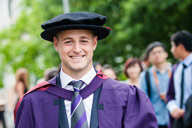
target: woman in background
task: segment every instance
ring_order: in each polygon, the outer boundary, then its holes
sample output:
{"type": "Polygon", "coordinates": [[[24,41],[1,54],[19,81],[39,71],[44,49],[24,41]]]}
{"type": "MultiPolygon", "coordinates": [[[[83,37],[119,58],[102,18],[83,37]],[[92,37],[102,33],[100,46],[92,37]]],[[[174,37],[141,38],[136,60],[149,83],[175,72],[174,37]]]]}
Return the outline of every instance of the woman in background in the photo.
{"type": "Polygon", "coordinates": [[[139,87],[139,77],[140,73],[144,70],[143,69],[141,65],[141,61],[140,63],[139,59],[135,58],[128,58],[124,65],[124,73],[128,79],[125,81],[127,84],[135,85],[139,87]]]}
{"type": "Polygon", "coordinates": [[[19,99],[28,91],[29,82],[28,84],[28,70],[25,68],[19,68],[16,72],[16,79],[15,90],[18,96],[18,100],[19,99]]]}

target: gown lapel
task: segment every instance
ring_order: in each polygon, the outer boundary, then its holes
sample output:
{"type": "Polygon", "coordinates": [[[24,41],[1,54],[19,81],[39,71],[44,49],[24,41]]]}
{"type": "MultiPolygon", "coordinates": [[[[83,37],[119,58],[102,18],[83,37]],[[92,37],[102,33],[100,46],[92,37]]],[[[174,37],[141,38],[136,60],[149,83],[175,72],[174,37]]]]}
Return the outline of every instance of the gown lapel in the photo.
{"type": "Polygon", "coordinates": [[[102,90],[102,86],[100,86],[94,93],[94,95],[92,109],[91,115],[90,128],[98,128],[99,127],[98,120],[98,103],[101,91],[102,90]]]}
{"type": "MultiPolygon", "coordinates": [[[[67,118],[66,109],[64,104],[64,100],[71,100],[73,95],[73,92],[62,88],[61,89],[60,72],[56,77],[56,79],[48,82],[53,85],[58,85],[56,86],[50,86],[46,91],[50,93],[59,97],[59,100],[55,101],[54,102],[55,105],[59,105],[59,128],[69,128],[68,120],[67,118]]],[[[81,95],[83,99],[87,98],[87,97],[93,93],[94,93],[93,103],[92,108],[91,115],[90,128],[98,128],[99,124],[98,123],[98,103],[100,95],[102,88],[102,86],[101,86],[103,82],[106,78],[102,79],[99,75],[101,74],[98,74],[92,81],[92,82],[83,89],[80,92],[81,95]]]]}
{"type": "MultiPolygon", "coordinates": [[[[64,99],[60,98],[59,99],[59,128],[69,128],[68,119],[67,118],[66,109],[64,103],[64,99]]],[[[60,74],[59,72],[59,74],[56,78],[56,85],[57,85],[61,87],[60,74]]]]}

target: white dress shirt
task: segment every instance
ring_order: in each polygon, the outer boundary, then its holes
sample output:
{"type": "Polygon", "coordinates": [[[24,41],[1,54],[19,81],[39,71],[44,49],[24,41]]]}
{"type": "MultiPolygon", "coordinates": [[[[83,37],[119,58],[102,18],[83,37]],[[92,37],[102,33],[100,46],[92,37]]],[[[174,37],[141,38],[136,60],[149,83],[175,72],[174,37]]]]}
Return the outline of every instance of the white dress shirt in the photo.
{"type": "MultiPolygon", "coordinates": [[[[60,77],[62,88],[65,88],[63,89],[74,91],[74,90],[72,85],[68,85],[71,81],[76,80],[65,73],[63,71],[61,67],[60,77]]],[[[87,115],[88,127],[90,127],[91,112],[92,108],[93,98],[93,94],[92,94],[85,99],[83,101],[85,107],[86,115],[87,115]]],[[[78,80],[81,80],[85,82],[81,89],[85,88],[89,83],[90,85],[90,83],[96,75],[96,72],[93,67],[92,67],[90,71],[81,78],[78,80]]],[[[66,108],[66,112],[68,120],[69,127],[71,127],[71,101],[65,100],[64,99],[64,103],[66,108]]]]}
{"type": "Polygon", "coordinates": [[[185,104],[187,100],[192,93],[192,78],[191,80],[192,76],[192,54],[191,54],[181,62],[178,65],[175,71],[174,76],[174,82],[175,96],[175,100],[172,100],[167,103],[167,107],[170,112],[172,112],[174,109],[179,108],[180,104],[181,92],[181,78],[182,80],[181,76],[183,68],[183,64],[184,64],[188,67],[184,70],[184,90],[183,105],[182,107],[185,111],[185,104]]]}

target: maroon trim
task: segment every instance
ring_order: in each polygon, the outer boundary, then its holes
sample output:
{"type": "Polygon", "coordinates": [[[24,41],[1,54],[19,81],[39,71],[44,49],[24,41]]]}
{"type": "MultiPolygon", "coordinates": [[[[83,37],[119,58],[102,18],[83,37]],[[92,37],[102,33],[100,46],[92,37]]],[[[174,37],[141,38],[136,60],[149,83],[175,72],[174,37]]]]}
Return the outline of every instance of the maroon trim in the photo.
{"type": "MultiPolygon", "coordinates": [[[[82,97],[84,99],[88,97],[90,95],[98,88],[101,86],[103,81],[109,77],[103,74],[103,73],[99,71],[96,76],[91,82],[91,83],[84,88],[85,89],[80,90],[80,94],[82,97]]],[[[57,86],[49,86],[51,87],[46,90],[46,91],[52,94],[67,100],[71,100],[73,96],[73,91],[71,91],[61,88],[63,87],[57,86]]],[[[54,83],[54,81],[51,82],[54,83]]]]}
{"type": "MultiPolygon", "coordinates": [[[[25,93],[23,97],[18,101],[14,110],[14,120],[16,123],[16,115],[20,104],[23,98],[24,97],[28,94],[36,90],[43,91],[47,91],[55,95],[59,96],[68,100],[72,100],[71,99],[73,95],[73,93],[74,92],[63,89],[60,88],[62,87],[56,86],[56,84],[56,77],[53,78],[47,82],[48,81],[44,82],[38,84],[33,88],[26,93],[25,93]],[[51,85],[55,85],[55,86],[49,86],[51,85]]],[[[80,95],[81,94],[83,99],[85,99],[87,97],[93,92],[101,85],[101,81],[102,81],[109,78],[109,77],[105,75],[100,71],[98,71],[96,75],[98,77],[95,77],[89,85],[89,86],[86,87],[80,91],[80,95]]]]}
{"type": "Polygon", "coordinates": [[[50,86],[47,86],[47,85],[49,85],[50,83],[49,82],[43,82],[36,85],[35,87],[30,90],[28,92],[24,94],[22,98],[19,99],[19,101],[17,103],[15,109],[14,109],[14,120],[16,122],[16,116],[20,104],[24,96],[24,97],[31,92],[35,91],[35,90],[42,90],[43,91],[49,88],[50,86]],[[45,87],[46,85],[47,87],[45,87]],[[45,87],[45,88],[44,87],[45,87]]]}

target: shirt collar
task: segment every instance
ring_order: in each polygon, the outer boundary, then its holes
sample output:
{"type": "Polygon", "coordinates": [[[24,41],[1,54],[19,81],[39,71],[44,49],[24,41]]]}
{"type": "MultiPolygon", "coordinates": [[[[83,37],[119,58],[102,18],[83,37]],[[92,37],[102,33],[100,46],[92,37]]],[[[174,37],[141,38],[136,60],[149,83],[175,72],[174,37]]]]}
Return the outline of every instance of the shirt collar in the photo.
{"type": "Polygon", "coordinates": [[[159,69],[157,69],[153,64],[151,68],[153,69],[151,70],[154,70],[158,73],[163,74],[167,73],[168,70],[171,70],[171,63],[167,62],[167,64],[163,72],[160,72],[159,69]]]}
{"type": "Polygon", "coordinates": [[[192,52],[190,55],[186,57],[183,61],[183,65],[184,63],[187,67],[188,66],[192,64],[192,52]]]}
{"type": "MultiPolygon", "coordinates": [[[[62,88],[66,88],[66,87],[71,81],[76,80],[67,74],[63,72],[62,67],[60,73],[60,78],[62,86],[62,88]]],[[[80,80],[84,81],[86,85],[88,85],[96,75],[96,71],[94,70],[93,65],[92,68],[89,70],[90,71],[86,73],[83,77],[78,80],[80,80]]]]}

